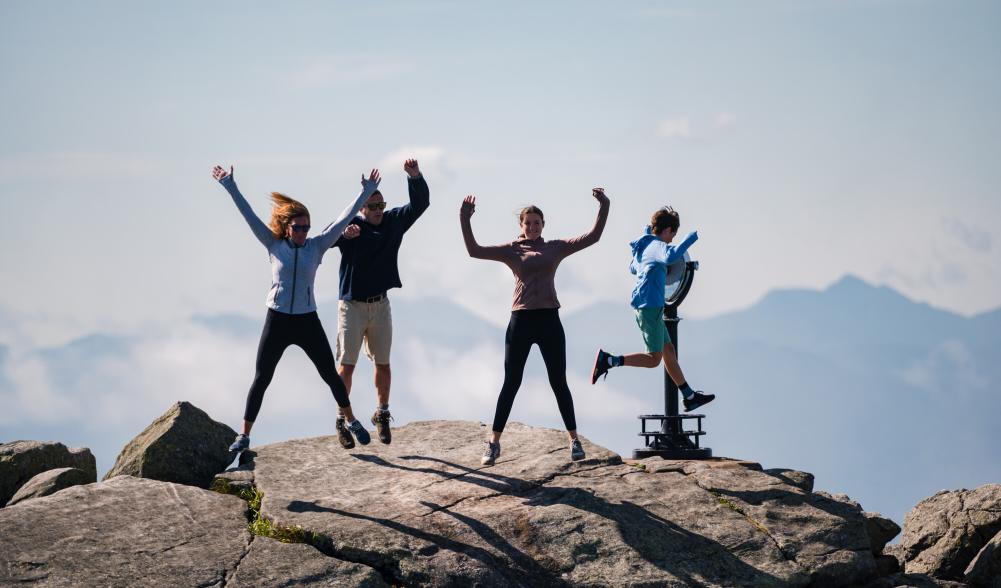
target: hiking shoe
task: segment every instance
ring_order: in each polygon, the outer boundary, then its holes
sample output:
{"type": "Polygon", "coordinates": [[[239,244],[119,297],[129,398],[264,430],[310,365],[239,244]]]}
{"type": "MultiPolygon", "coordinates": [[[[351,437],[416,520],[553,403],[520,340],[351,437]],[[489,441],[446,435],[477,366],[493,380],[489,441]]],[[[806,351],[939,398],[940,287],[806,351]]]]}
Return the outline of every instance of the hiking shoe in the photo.
{"type": "Polygon", "coordinates": [[[571,459],[573,461],[579,461],[585,458],[585,453],[579,440],[576,438],[572,440],[570,449],[571,459]]]}
{"type": "Polygon", "coordinates": [[[497,458],[499,458],[501,451],[500,443],[487,442],[487,446],[481,458],[481,463],[484,465],[494,465],[497,458]]]}
{"type": "Polygon", "coordinates": [[[384,444],[390,444],[392,439],[390,424],[392,417],[389,410],[377,409],[371,418],[371,422],[375,426],[380,442],[384,444]]]}
{"type": "Polygon", "coordinates": [[[355,447],[355,442],[350,432],[347,427],[345,417],[339,416],[336,420],[335,427],[339,442],[344,449],[350,449],[355,447]]]}
{"type": "Polygon", "coordinates": [[[356,420],[347,427],[361,445],[368,445],[371,440],[370,434],[358,420],[356,420]]]}
{"type": "Polygon", "coordinates": [[[596,356],[592,372],[591,383],[595,384],[599,377],[605,376],[607,379],[607,374],[610,368],[609,367],[608,359],[613,356],[599,349],[596,356]]]}
{"type": "Polygon", "coordinates": [[[238,434],[235,440],[229,447],[229,451],[234,452],[241,452],[245,450],[249,447],[250,440],[248,435],[242,434],[238,434]]]}
{"type": "Polygon", "coordinates": [[[696,391],[692,397],[683,399],[683,403],[685,408],[685,412],[689,412],[698,408],[714,400],[715,396],[714,394],[704,394],[700,391],[696,391]]]}

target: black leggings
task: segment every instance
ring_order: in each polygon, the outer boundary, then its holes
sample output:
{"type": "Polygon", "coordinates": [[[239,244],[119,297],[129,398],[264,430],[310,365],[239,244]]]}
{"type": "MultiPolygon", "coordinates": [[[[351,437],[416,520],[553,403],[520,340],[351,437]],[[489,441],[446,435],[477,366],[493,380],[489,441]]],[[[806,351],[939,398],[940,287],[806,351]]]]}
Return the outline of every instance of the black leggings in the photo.
{"type": "Polygon", "coordinates": [[[269,308],[259,345],[256,362],[256,373],[248,394],[244,418],[247,421],[254,422],[260,410],[264,393],[272,379],[277,365],[286,348],[291,345],[297,345],[303,349],[329,387],[339,407],[348,407],[350,404],[345,386],[336,369],[336,364],[329,342],[316,312],[295,315],[278,312],[269,308]]]}
{"type": "Polygon", "coordinates": [[[497,403],[492,431],[502,432],[511,412],[513,402],[522,381],[525,365],[532,345],[537,343],[544,360],[551,386],[556,397],[559,410],[567,430],[572,431],[576,429],[573,401],[566,379],[566,339],[557,309],[513,310],[505,338],[505,378],[497,403]]]}

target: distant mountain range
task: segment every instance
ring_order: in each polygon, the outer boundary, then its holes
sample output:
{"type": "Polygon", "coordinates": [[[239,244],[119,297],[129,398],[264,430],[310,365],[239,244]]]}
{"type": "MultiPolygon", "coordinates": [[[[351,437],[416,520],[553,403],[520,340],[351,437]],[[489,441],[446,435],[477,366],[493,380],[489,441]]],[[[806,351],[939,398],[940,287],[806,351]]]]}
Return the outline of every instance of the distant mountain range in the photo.
{"type": "MultiPolygon", "coordinates": [[[[766,467],[791,467],[815,473],[818,488],[847,493],[869,510],[878,510],[901,523],[906,509],[940,489],[976,486],[1001,479],[1001,309],[968,318],[912,301],[889,288],[874,286],[848,276],[825,290],[776,290],[748,309],[702,320],[685,319],[680,323],[679,347],[682,366],[692,386],[718,394],[717,400],[703,409],[708,444],[715,454],[759,461],[766,467]]],[[[17,361],[36,360],[46,373],[48,395],[60,394],[88,409],[71,426],[40,416],[1,426],[0,441],[22,438],[51,439],[92,447],[100,470],[107,468],[123,444],[168,405],[163,397],[143,395],[166,372],[151,355],[165,334],[138,333],[126,336],[92,335],[62,346],[19,353],[17,361]],[[87,424],[117,410],[116,426],[87,424]]],[[[394,414],[400,424],[420,419],[469,418],[489,422],[500,385],[504,331],[448,300],[394,298],[394,414]]],[[[628,457],[641,444],[634,414],[663,412],[662,371],[621,367],[593,388],[587,381],[597,347],[619,354],[643,349],[628,303],[599,303],[562,316],[568,339],[568,370],[577,405],[579,428],[583,435],[628,457]]],[[[220,421],[238,415],[261,327],[262,316],[224,315],[196,316],[176,338],[178,349],[228,346],[218,352],[229,360],[171,357],[169,361],[198,373],[182,374],[189,390],[169,388],[170,401],[188,399],[208,409],[220,421]],[[225,388],[194,393],[205,378],[213,378],[225,388]]],[[[307,406],[293,416],[278,415],[281,402],[291,402],[286,377],[312,388],[319,382],[305,358],[290,351],[264,404],[269,425],[254,442],[268,442],[286,436],[329,435],[328,396],[309,392],[322,411],[307,406]]],[[[562,428],[539,353],[533,351],[512,418],[543,426],[562,428]]],[[[13,351],[0,345],[0,400],[29,403],[41,394],[9,378],[13,351]]],[[[372,402],[365,361],[356,376],[365,408],[372,402]]],[[[335,335],[336,302],[319,308],[332,342],[335,335]]],[[[697,278],[691,296],[700,295],[697,278]]],[[[59,397],[47,401],[57,408],[59,397]]]]}

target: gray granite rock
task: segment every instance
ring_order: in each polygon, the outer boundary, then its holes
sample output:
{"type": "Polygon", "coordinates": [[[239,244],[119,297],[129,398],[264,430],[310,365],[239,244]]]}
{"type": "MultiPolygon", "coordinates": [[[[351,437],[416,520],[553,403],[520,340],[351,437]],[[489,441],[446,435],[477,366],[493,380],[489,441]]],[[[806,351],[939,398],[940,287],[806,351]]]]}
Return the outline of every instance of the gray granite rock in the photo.
{"type": "Polygon", "coordinates": [[[877,556],[882,554],[887,543],[895,538],[901,532],[901,527],[892,520],[882,516],[880,513],[868,512],[864,512],[867,533],[870,539],[872,553],[877,556]]]}
{"type": "Polygon", "coordinates": [[[187,402],[177,402],[123,448],[114,465],[105,476],[105,481],[122,474],[207,488],[217,473],[222,472],[233,459],[227,449],[237,434],[229,426],[212,420],[206,413],[187,402]]]}
{"type": "Polygon", "coordinates": [[[69,487],[97,482],[92,474],[76,468],[58,468],[38,474],[22,486],[9,502],[8,506],[16,504],[25,500],[47,496],[69,487]]]}
{"type": "Polygon", "coordinates": [[[124,476],[105,482],[73,487],[50,496],[31,500],[0,510],[0,585],[84,586],[221,586],[246,554],[250,539],[247,528],[246,503],[237,498],[188,486],[124,476]]]}
{"type": "Polygon", "coordinates": [[[0,444],[0,507],[5,506],[21,486],[40,473],[57,468],[71,467],[79,469],[87,473],[91,482],[96,482],[96,460],[88,448],[68,448],[61,443],[30,441],[15,441],[10,443],[0,444]]]}
{"type": "Polygon", "coordinates": [[[876,569],[861,507],[843,495],[832,496],[823,492],[809,493],[765,473],[748,470],[738,471],[704,470],[690,476],[702,487],[748,518],[753,523],[766,531],[784,555],[809,572],[811,586],[852,586],[859,585],[875,576],[876,569]]]}
{"type": "Polygon", "coordinates": [[[763,471],[766,473],[778,478],[788,485],[794,486],[811,493],[814,489],[814,474],[796,470],[781,468],[772,468],[763,471]]]}
{"type": "Polygon", "coordinates": [[[689,463],[670,468],[623,463],[619,456],[584,440],[588,459],[570,463],[564,432],[510,424],[502,440],[502,455],[494,467],[483,468],[478,461],[487,427],[467,422],[422,422],[396,428],[392,445],[373,444],[344,452],[333,437],[298,440],[255,448],[254,481],[263,494],[262,513],[277,525],[298,526],[320,534],[326,554],[375,568],[385,580],[408,585],[509,585],[808,586],[847,586],[876,572],[860,509],[808,493],[771,476],[742,467],[689,463]]]}
{"type": "Polygon", "coordinates": [[[966,581],[976,586],[984,588],[1001,588],[1001,532],[998,532],[984,547],[972,561],[965,571],[964,577],[966,581]]]}
{"type": "Polygon", "coordinates": [[[331,587],[342,587],[379,588],[388,586],[374,569],[363,565],[345,562],[327,556],[309,545],[283,543],[263,537],[254,537],[247,554],[226,585],[236,588],[283,588],[292,586],[331,587]]]}
{"type": "Polygon", "coordinates": [[[905,517],[901,545],[905,550],[905,569],[908,574],[926,574],[941,579],[958,581],[963,579],[965,571],[975,557],[1001,529],[1001,484],[988,484],[972,490],[942,491],[918,503],[905,517]]]}

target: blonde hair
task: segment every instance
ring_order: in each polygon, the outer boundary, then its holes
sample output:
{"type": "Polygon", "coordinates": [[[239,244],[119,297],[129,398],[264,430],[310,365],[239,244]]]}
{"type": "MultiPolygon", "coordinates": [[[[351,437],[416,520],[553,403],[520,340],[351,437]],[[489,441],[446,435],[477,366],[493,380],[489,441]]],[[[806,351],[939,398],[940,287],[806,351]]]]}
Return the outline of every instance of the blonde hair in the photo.
{"type": "Polygon", "coordinates": [[[310,217],[308,209],[301,203],[281,193],[275,192],[271,192],[271,198],[273,203],[271,216],[269,227],[273,235],[277,239],[284,239],[287,235],[288,227],[293,219],[300,216],[310,217]]]}

